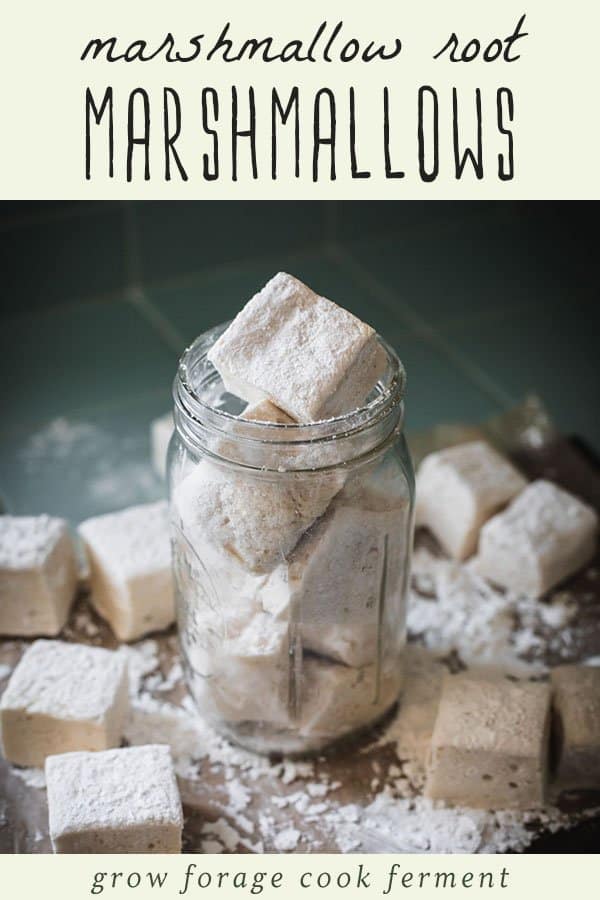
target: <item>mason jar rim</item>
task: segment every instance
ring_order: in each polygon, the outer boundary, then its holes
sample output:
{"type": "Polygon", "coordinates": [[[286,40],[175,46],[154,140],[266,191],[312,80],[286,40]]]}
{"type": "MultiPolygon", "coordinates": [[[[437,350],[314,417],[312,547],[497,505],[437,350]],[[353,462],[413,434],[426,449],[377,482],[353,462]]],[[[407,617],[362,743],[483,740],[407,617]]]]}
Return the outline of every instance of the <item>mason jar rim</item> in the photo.
{"type": "MultiPolygon", "coordinates": [[[[385,422],[391,418],[397,428],[397,421],[403,419],[403,403],[406,385],[406,373],[396,351],[378,334],[377,339],[385,352],[387,359],[386,370],[378,382],[376,396],[360,407],[338,416],[310,423],[285,423],[267,422],[245,419],[215,405],[206,395],[211,382],[218,384],[221,376],[207,358],[210,348],[230,323],[225,322],[199,335],[186,349],[180,359],[173,385],[173,395],[176,413],[176,427],[188,441],[205,449],[200,432],[205,430],[234,442],[257,446],[266,445],[275,448],[297,447],[306,444],[312,446],[352,438],[372,429],[385,430],[385,422]],[[200,390],[199,379],[204,390],[200,390]]],[[[389,430],[376,441],[383,443],[389,430]]]]}

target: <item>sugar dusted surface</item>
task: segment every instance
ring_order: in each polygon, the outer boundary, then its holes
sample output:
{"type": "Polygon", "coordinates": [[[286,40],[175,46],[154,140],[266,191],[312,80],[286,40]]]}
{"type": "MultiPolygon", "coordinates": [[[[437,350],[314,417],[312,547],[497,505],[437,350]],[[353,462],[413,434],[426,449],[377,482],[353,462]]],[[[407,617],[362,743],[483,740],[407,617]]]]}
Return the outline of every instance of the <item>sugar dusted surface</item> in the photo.
{"type": "Polygon", "coordinates": [[[445,676],[433,740],[460,748],[494,752],[518,756],[538,756],[540,742],[549,710],[550,692],[547,684],[528,682],[514,682],[500,676],[479,676],[468,673],[445,676]]]}
{"type": "Polygon", "coordinates": [[[130,507],[122,511],[88,519],[78,527],[85,541],[92,545],[96,554],[105,560],[125,578],[140,576],[170,566],[171,553],[168,528],[168,505],[164,500],[159,502],[130,507]]]}
{"type": "Polygon", "coordinates": [[[451,469],[475,491],[483,497],[485,505],[490,506],[505,502],[526,486],[526,481],[509,461],[503,457],[485,441],[476,441],[462,444],[428,455],[421,465],[424,472],[431,464],[451,469]]]}
{"type": "Polygon", "coordinates": [[[0,569],[16,570],[38,568],[43,564],[54,547],[66,530],[66,524],[64,520],[45,515],[16,517],[3,514],[0,518],[0,569]]]}
{"type": "Polygon", "coordinates": [[[546,480],[538,480],[531,483],[510,505],[505,511],[492,519],[484,527],[483,536],[500,546],[525,548],[533,555],[540,556],[559,546],[562,539],[581,529],[587,530],[597,528],[598,517],[592,508],[574,496],[546,480]]]}
{"type": "MultiPolygon", "coordinates": [[[[377,353],[377,345],[373,329],[339,306],[320,296],[294,277],[285,273],[278,273],[248,302],[210,351],[209,359],[219,371],[232,391],[250,402],[268,399],[298,421],[313,421],[318,419],[358,357],[364,354],[369,342],[373,342],[372,357],[362,359],[362,373],[354,372],[357,388],[377,353]]],[[[354,397],[355,407],[360,406],[382,372],[374,368],[371,383],[365,387],[363,395],[354,397]]],[[[326,414],[333,415],[344,410],[329,409],[326,414]]]]}
{"type": "Polygon", "coordinates": [[[0,702],[2,709],[24,709],[31,714],[40,714],[67,720],[100,720],[110,708],[123,677],[126,664],[123,655],[105,649],[58,641],[39,640],[33,643],[26,652],[14,672],[0,702]]]}
{"type": "Polygon", "coordinates": [[[80,831],[95,829],[124,829],[149,824],[182,826],[182,810],[169,747],[165,745],[149,745],[94,753],[78,752],[49,757],[46,766],[51,831],[54,838],[80,831]]]}

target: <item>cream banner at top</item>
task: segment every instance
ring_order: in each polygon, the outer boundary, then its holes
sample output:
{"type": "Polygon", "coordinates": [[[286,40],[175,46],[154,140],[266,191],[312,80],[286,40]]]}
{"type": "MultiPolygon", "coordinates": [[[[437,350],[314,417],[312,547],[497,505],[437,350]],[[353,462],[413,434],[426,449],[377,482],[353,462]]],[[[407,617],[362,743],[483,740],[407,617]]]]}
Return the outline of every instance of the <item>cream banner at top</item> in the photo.
{"type": "Polygon", "coordinates": [[[597,114],[599,6],[586,0],[573,0],[567,5],[540,0],[393,2],[386,0],[285,3],[268,1],[204,4],[190,0],[127,0],[80,3],[66,0],[13,4],[5,17],[2,63],[3,139],[1,146],[1,194],[4,199],[111,198],[250,199],[599,198],[600,127],[597,114]]]}

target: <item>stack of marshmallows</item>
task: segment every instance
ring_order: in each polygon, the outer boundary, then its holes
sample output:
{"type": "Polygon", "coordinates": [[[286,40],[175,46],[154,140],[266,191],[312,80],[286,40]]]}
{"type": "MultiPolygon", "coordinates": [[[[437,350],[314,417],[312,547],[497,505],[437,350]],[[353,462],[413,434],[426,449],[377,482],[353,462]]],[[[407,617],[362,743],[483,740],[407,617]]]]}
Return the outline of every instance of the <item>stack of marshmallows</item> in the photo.
{"type": "Polygon", "coordinates": [[[399,692],[398,632],[402,632],[402,564],[406,551],[409,510],[408,486],[397,484],[389,459],[381,455],[369,465],[337,464],[336,441],[293,441],[294,425],[306,425],[351,413],[364,405],[388,366],[388,356],[372,328],[291,276],[280,272],[246,305],[211,348],[207,357],[221,376],[225,389],[248,403],[240,418],[256,424],[258,438],[276,435],[283,449],[273,466],[258,458],[249,466],[230,464],[236,454],[236,419],[230,424],[231,442],[225,435],[212,454],[186,461],[173,480],[172,515],[175,525],[175,570],[185,616],[181,639],[191,676],[192,689],[203,714],[223,725],[228,725],[258,750],[267,750],[275,733],[282,749],[300,751],[319,746],[376,719],[393,703],[399,692]],[[388,549],[387,626],[377,618],[385,540],[388,549]],[[389,638],[387,652],[381,641],[382,631],[389,638]]]}

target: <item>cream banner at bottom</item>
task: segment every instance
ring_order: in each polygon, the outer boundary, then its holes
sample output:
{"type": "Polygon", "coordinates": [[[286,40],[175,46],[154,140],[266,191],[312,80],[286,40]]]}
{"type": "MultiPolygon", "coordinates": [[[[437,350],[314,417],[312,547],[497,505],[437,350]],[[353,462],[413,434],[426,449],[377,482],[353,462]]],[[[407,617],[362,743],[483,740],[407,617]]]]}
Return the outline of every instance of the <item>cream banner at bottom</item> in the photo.
{"type": "Polygon", "coordinates": [[[595,899],[600,878],[600,856],[594,855],[399,855],[232,855],[156,855],[0,856],[0,896],[11,900],[20,896],[53,900],[80,900],[84,897],[101,897],[105,900],[124,900],[130,898],[173,900],[180,898],[226,898],[261,897],[265,900],[315,898],[329,900],[389,898],[441,899],[446,896],[501,898],[508,900],[528,900],[533,896],[551,900],[561,900],[575,894],[579,900],[595,899]]]}

